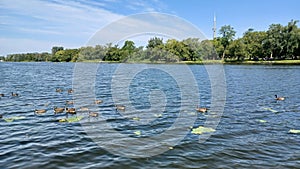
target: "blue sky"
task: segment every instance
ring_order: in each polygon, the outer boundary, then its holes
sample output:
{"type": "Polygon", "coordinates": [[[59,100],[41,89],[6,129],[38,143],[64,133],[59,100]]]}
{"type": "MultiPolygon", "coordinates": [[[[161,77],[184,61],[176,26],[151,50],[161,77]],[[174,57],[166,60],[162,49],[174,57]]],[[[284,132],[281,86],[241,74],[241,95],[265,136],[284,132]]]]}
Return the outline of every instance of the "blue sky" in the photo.
{"type": "Polygon", "coordinates": [[[275,0],[180,0],[148,0],[146,1],[140,0],[45,0],[0,0],[0,56],[12,53],[39,52],[50,52],[53,46],[63,46],[66,48],[77,48],[85,45],[90,38],[99,30],[112,22],[129,15],[145,12],[160,12],[177,16],[189,22],[199,28],[207,38],[211,39],[213,34],[212,31],[214,12],[217,17],[217,29],[224,25],[231,25],[237,33],[236,38],[241,36],[248,28],[253,28],[256,30],[267,30],[270,24],[275,23],[286,25],[291,19],[300,20],[300,10],[299,12],[300,1],[296,0],[277,1],[275,0]]]}

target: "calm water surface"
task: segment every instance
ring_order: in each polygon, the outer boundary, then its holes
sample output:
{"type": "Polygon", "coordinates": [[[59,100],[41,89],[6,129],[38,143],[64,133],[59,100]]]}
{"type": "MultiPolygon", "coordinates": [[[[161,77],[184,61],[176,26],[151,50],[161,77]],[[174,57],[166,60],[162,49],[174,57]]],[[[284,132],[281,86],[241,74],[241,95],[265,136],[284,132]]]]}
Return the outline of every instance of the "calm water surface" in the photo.
{"type": "MultiPolygon", "coordinates": [[[[58,119],[65,118],[65,114],[54,116],[53,107],[65,107],[65,100],[72,100],[73,95],[65,92],[72,87],[74,63],[0,63],[0,93],[4,93],[5,97],[0,97],[0,114],[4,115],[0,122],[0,168],[136,168],[296,168],[300,166],[300,134],[290,134],[289,129],[300,129],[300,66],[283,66],[261,65],[257,66],[241,65],[224,65],[227,92],[225,109],[218,126],[210,138],[204,143],[198,143],[198,136],[188,132],[184,139],[170,150],[149,158],[129,158],[115,155],[97,144],[89,137],[79,122],[69,123],[59,123],[58,119]],[[48,109],[44,115],[38,115],[34,114],[34,109],[48,109]],[[285,101],[274,101],[274,94],[286,97],[285,101]],[[12,122],[7,122],[3,119],[13,117],[22,117],[12,122]],[[10,97],[11,92],[19,93],[19,97],[10,97]],[[55,88],[63,88],[63,93],[55,92],[55,88]]],[[[166,101],[164,110],[157,110],[157,119],[151,119],[149,123],[142,125],[139,121],[121,117],[122,113],[115,112],[112,96],[111,82],[118,64],[101,64],[98,69],[95,84],[96,99],[102,99],[104,103],[97,106],[106,122],[112,125],[116,131],[136,137],[150,136],[162,133],[174,123],[178,115],[182,95],[177,83],[169,74],[158,69],[147,69],[137,74],[130,84],[129,90],[129,102],[124,100],[121,104],[131,105],[137,110],[151,109],[151,102],[160,101],[159,99],[149,97],[151,91],[156,90],[163,92],[166,101]],[[142,131],[141,136],[134,135],[131,131],[142,131]]],[[[200,105],[210,107],[211,88],[208,76],[203,65],[192,65],[188,66],[194,74],[197,82],[200,95],[200,105]]],[[[190,125],[197,127],[204,124],[207,114],[201,114],[194,111],[195,107],[184,107],[189,113],[194,112],[197,116],[195,123],[190,125]]],[[[111,137],[111,143],[116,139],[112,133],[106,133],[105,137],[111,137]]],[[[183,65],[173,65],[179,72],[183,65]]],[[[127,64],[129,68],[133,66],[146,66],[127,64]]],[[[127,77],[125,71],[123,77],[127,77]]],[[[89,118],[89,120],[98,120],[89,118]]]]}

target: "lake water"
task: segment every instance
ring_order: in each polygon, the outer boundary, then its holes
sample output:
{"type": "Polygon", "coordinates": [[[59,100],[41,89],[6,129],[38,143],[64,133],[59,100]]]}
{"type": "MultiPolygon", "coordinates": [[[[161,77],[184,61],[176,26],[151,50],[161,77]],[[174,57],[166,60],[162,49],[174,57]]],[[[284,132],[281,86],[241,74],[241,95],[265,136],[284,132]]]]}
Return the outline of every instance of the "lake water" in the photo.
{"type": "Polygon", "coordinates": [[[296,168],[300,166],[300,134],[289,134],[290,129],[300,129],[300,66],[258,65],[224,65],[224,75],[226,82],[221,89],[226,93],[225,105],[223,114],[214,112],[212,96],[215,90],[214,86],[221,82],[209,76],[209,71],[221,65],[188,65],[103,64],[85,63],[78,64],[70,63],[8,63],[2,62],[0,66],[0,90],[5,96],[0,98],[0,114],[4,116],[0,121],[0,168],[163,168],[296,168]],[[58,122],[59,119],[66,118],[66,114],[54,114],[53,107],[65,107],[67,100],[74,100],[76,104],[66,106],[75,108],[86,107],[90,110],[80,112],[76,115],[68,115],[68,118],[83,117],[79,122],[58,122]],[[215,131],[199,135],[191,133],[192,129],[200,126],[204,126],[209,118],[215,118],[216,126],[215,131]],[[207,113],[199,113],[195,111],[197,105],[210,108],[207,113]],[[113,105],[120,104],[127,106],[125,111],[117,111],[113,105]],[[34,113],[34,109],[48,109],[45,114],[38,115],[34,113]],[[286,97],[284,101],[275,101],[275,94],[286,97]],[[89,117],[89,111],[100,113],[98,117],[89,117]],[[94,99],[104,100],[102,104],[93,104],[94,99]],[[18,93],[19,97],[11,97],[10,92],[18,93]],[[67,89],[74,89],[74,94],[68,94],[67,89]],[[64,92],[56,92],[56,88],[61,88],[64,92]],[[202,136],[208,136],[201,141],[202,136]]]}

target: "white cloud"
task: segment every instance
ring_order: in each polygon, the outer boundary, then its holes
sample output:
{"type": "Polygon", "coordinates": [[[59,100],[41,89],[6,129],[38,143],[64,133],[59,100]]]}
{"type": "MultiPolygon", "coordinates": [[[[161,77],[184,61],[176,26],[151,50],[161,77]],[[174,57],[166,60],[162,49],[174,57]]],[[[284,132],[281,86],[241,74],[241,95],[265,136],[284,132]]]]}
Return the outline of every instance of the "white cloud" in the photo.
{"type": "Polygon", "coordinates": [[[32,0],[20,1],[12,0],[0,1],[0,10],[4,11],[8,11],[8,13],[1,12],[1,23],[0,28],[2,33],[0,33],[1,37],[1,44],[0,55],[5,55],[9,53],[22,52],[41,50],[50,49],[53,41],[59,42],[63,42],[62,45],[83,46],[85,43],[98,29],[107,24],[122,17],[123,16],[100,8],[96,8],[82,3],[71,1],[64,1],[61,3],[57,3],[48,1],[32,0]],[[15,36],[21,36],[18,38],[15,36]]]}
{"type": "Polygon", "coordinates": [[[155,6],[159,2],[151,1],[147,2],[138,0],[130,1],[104,0],[100,2],[94,1],[76,0],[67,0],[63,1],[55,0],[50,1],[36,0],[28,0],[24,1],[14,0],[2,0],[0,3],[0,34],[1,42],[0,55],[5,55],[9,53],[37,51],[45,50],[49,51],[54,43],[60,42],[63,46],[67,47],[71,46],[76,47],[84,46],[91,36],[104,26],[123,17],[123,15],[118,11],[122,11],[128,14],[129,7],[134,8],[134,12],[157,11],[161,5],[155,6]],[[123,7],[122,9],[115,12],[113,12],[113,6],[119,8],[123,7]],[[22,44],[26,44],[24,48],[22,44]],[[128,4],[126,9],[125,4],[128,4]]]}
{"type": "Polygon", "coordinates": [[[134,38],[138,39],[138,37],[147,37],[148,39],[143,38],[139,38],[140,42],[142,40],[146,41],[152,36],[164,37],[168,38],[172,38],[180,40],[185,39],[190,37],[197,38],[201,40],[207,39],[204,35],[201,30],[200,30],[192,24],[181,18],[171,15],[164,14],[158,13],[145,13],[141,14],[138,14],[125,17],[119,20],[108,25],[96,33],[90,40],[87,44],[92,46],[98,44],[102,44],[102,45],[106,44],[110,42],[114,43],[118,43],[128,39],[132,39],[134,38]]]}

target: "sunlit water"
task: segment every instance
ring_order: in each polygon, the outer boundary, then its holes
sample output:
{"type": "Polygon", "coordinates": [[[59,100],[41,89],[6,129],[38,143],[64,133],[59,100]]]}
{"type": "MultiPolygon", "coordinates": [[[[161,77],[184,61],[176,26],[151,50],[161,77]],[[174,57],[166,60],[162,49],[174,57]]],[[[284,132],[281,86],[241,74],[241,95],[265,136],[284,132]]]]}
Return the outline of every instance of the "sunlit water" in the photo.
{"type": "MultiPolygon", "coordinates": [[[[225,109],[217,129],[205,143],[198,143],[198,135],[191,134],[188,128],[186,136],[176,145],[158,155],[146,158],[131,158],[116,155],[92,140],[79,122],[67,123],[59,123],[58,119],[65,118],[65,114],[54,116],[53,107],[64,107],[67,100],[72,100],[74,94],[68,94],[67,90],[72,88],[74,63],[0,63],[0,93],[4,93],[5,97],[0,97],[0,114],[4,116],[0,121],[0,168],[124,168],[275,168],[292,168],[300,166],[300,134],[290,134],[289,129],[300,129],[300,89],[300,66],[281,66],[263,65],[259,66],[237,65],[224,65],[225,70],[227,95],[225,109]],[[35,109],[48,109],[46,113],[42,115],[33,114],[35,109]],[[285,101],[277,101],[273,98],[275,94],[286,97],[285,101]],[[12,122],[7,122],[3,119],[13,117],[23,117],[12,122]],[[19,93],[18,97],[9,96],[11,92],[19,93]],[[56,88],[63,88],[63,93],[55,92],[56,88]]],[[[102,113],[100,118],[86,117],[82,120],[95,121],[94,125],[105,122],[111,125],[115,131],[127,135],[132,138],[149,137],[165,132],[177,120],[182,105],[186,113],[194,113],[197,119],[190,127],[196,127],[203,125],[210,110],[205,114],[197,113],[194,107],[185,107],[181,103],[181,91],[173,77],[158,68],[165,65],[157,65],[158,69],[146,69],[135,75],[131,82],[128,90],[124,90],[124,94],[129,93],[129,99],[115,103],[112,96],[112,88],[111,83],[119,64],[101,64],[98,69],[95,84],[95,99],[102,99],[103,103],[95,106],[102,113]],[[119,112],[114,109],[114,104],[132,105],[136,111],[143,110],[151,110],[155,117],[144,114],[133,120],[138,115],[131,111],[119,112]],[[151,109],[151,104],[159,104],[164,102],[164,109],[151,109]],[[140,130],[141,135],[133,133],[140,130]],[[164,98],[151,97],[157,95],[164,98]]],[[[208,76],[203,65],[192,65],[188,67],[194,73],[200,95],[199,105],[210,107],[211,88],[208,76]]],[[[104,136],[111,139],[112,144],[117,138],[113,133],[107,132],[104,136]]],[[[170,65],[177,67],[179,72],[183,65],[170,65]]],[[[137,65],[127,64],[129,68],[137,65]]],[[[126,78],[126,71],[122,77],[126,78]]],[[[185,84],[191,85],[190,81],[185,84]]]]}

